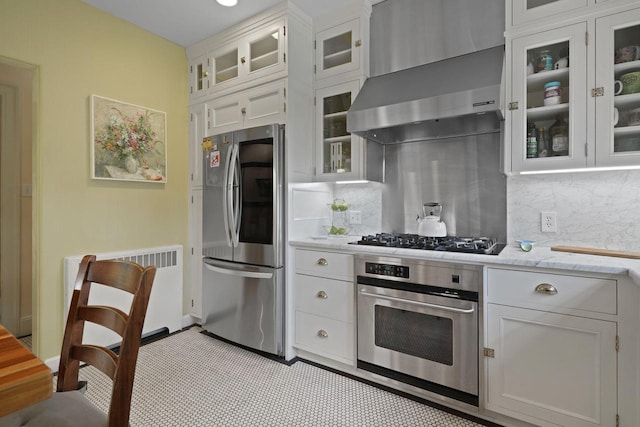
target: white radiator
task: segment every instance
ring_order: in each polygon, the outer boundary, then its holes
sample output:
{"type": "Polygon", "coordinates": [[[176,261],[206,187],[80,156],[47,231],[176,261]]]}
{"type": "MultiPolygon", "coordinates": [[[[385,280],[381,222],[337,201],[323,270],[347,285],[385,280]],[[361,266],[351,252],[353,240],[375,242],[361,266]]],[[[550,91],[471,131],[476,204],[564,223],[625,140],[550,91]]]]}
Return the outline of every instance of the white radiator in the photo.
{"type": "MultiPolygon", "coordinates": [[[[183,279],[183,250],[181,245],[159,247],[109,253],[95,254],[98,260],[111,259],[129,260],[145,267],[154,264],[157,268],[143,329],[143,335],[166,327],[171,333],[181,328],[182,313],[183,279]]],[[[93,284],[90,293],[89,304],[110,305],[117,307],[126,312],[130,309],[132,295],[124,291],[93,284]]],[[[64,302],[63,329],[66,324],[67,315],[81,260],[84,255],[64,257],[64,302]]],[[[120,336],[108,329],[98,325],[86,323],[84,334],[84,342],[106,346],[117,344],[121,341],[120,336]]]]}

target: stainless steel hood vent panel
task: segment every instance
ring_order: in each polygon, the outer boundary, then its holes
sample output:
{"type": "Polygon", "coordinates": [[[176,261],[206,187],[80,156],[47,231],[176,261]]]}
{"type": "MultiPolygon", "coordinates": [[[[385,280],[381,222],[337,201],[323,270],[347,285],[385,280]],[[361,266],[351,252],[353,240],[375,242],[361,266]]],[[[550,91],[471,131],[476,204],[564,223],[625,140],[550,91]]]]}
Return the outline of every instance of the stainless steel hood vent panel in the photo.
{"type": "MultiPolygon", "coordinates": [[[[366,81],[347,114],[347,131],[381,143],[393,143],[465,135],[470,133],[461,128],[465,126],[484,128],[491,122],[496,123],[498,117],[495,113],[500,110],[501,83],[504,58],[504,46],[498,46],[476,52],[371,78],[366,81]],[[471,118],[479,113],[492,113],[492,119],[479,116],[472,121],[479,124],[466,124],[451,122],[446,126],[438,122],[443,119],[465,116],[471,118]],[[445,132],[447,128],[451,130],[449,134],[445,132]]],[[[499,130],[499,123],[492,129],[499,130]]]]}

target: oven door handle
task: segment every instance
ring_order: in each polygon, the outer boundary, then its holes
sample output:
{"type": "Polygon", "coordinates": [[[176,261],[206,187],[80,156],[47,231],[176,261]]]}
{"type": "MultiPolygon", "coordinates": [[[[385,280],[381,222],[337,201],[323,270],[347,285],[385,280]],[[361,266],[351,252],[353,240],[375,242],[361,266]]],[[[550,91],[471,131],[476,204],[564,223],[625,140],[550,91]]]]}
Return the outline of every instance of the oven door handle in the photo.
{"type": "Polygon", "coordinates": [[[419,306],[437,309],[458,313],[468,314],[474,312],[475,308],[466,309],[462,309],[434,304],[427,303],[423,302],[410,300],[402,298],[394,297],[378,294],[368,292],[361,289],[359,292],[362,295],[377,298],[383,299],[396,302],[400,302],[419,306]]]}

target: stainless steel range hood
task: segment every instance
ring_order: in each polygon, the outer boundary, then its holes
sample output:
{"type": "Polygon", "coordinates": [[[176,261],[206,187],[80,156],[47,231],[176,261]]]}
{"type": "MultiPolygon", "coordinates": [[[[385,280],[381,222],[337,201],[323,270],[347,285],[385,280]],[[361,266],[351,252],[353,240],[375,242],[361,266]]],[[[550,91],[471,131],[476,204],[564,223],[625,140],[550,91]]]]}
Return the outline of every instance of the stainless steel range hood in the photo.
{"type": "Polygon", "coordinates": [[[380,143],[395,143],[471,135],[498,131],[500,127],[501,86],[504,64],[504,0],[388,0],[374,6],[371,18],[371,78],[367,79],[347,114],[347,131],[380,143]]]}
{"type": "Polygon", "coordinates": [[[504,57],[504,46],[500,46],[408,69],[370,78],[366,81],[347,114],[347,131],[381,143],[395,143],[484,133],[499,130],[501,82],[504,57]]]}

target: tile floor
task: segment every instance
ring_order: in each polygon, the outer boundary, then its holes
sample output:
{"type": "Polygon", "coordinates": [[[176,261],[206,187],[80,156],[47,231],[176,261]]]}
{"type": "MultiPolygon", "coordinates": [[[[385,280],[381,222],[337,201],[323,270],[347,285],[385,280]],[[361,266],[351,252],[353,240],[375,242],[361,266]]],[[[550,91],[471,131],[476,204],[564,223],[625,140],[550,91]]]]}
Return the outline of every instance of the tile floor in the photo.
{"type": "MultiPolygon", "coordinates": [[[[471,421],[360,382],[302,362],[287,366],[200,333],[200,328],[194,327],[141,347],[137,368],[132,401],[131,426],[240,426],[244,427],[283,426],[315,427],[324,426],[374,427],[401,426],[438,426],[471,427],[481,425],[471,421]]],[[[87,397],[103,410],[108,411],[110,380],[92,367],[81,368],[81,377],[89,382],[87,397]]]]}

